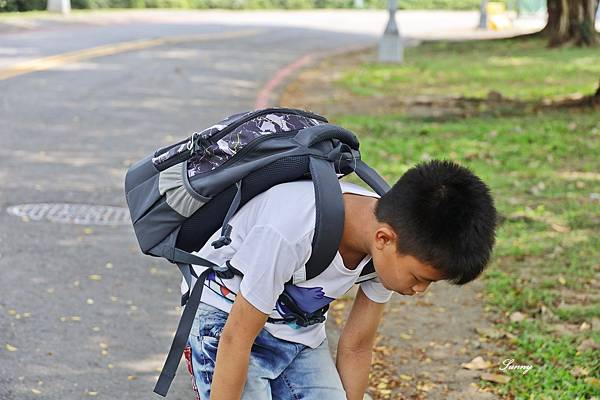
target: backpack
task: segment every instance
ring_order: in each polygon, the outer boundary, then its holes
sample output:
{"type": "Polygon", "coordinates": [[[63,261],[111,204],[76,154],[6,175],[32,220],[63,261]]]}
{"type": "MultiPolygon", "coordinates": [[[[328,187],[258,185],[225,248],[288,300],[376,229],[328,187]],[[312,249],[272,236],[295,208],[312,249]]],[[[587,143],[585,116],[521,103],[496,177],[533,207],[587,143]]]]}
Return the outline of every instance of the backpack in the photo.
{"type": "MultiPolygon", "coordinates": [[[[305,266],[307,280],[319,275],[332,261],[338,250],[344,227],[344,205],[338,179],[354,172],[370,187],[381,196],[391,188],[376,172],[360,159],[359,143],[353,132],[329,123],[325,117],[303,110],[284,108],[267,108],[233,115],[177,143],[160,149],[134,164],[127,171],[125,181],[125,194],[134,229],[140,248],[144,254],[164,258],[177,265],[191,290],[182,299],[183,312],[167,358],[154,390],[159,395],[166,396],[184,350],[200,300],[205,278],[212,270],[221,276],[229,277],[238,272],[228,263],[223,267],[190,253],[202,248],[213,234],[221,227],[221,237],[210,244],[216,248],[229,245],[232,226],[228,222],[239,208],[255,196],[277,184],[305,179],[312,180],[315,190],[316,211],[315,226],[311,255],[305,266]],[[208,267],[199,277],[195,275],[192,264],[208,267]],[[191,289],[192,275],[198,280],[191,289]]],[[[371,260],[363,269],[357,283],[376,277],[371,260]]],[[[322,322],[325,310],[315,317],[299,313],[298,317],[306,324],[322,322]]]]}

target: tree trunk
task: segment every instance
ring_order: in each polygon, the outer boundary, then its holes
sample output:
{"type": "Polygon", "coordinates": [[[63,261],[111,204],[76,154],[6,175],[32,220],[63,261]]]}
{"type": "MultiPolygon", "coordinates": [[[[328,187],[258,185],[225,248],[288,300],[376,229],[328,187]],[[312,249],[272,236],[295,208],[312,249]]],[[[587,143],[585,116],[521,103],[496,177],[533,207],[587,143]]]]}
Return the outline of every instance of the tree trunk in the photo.
{"type": "Polygon", "coordinates": [[[549,46],[554,47],[569,43],[578,46],[591,46],[600,44],[600,36],[595,29],[595,19],[600,0],[547,0],[548,16],[548,23],[541,33],[545,35],[549,36],[549,46]]]}

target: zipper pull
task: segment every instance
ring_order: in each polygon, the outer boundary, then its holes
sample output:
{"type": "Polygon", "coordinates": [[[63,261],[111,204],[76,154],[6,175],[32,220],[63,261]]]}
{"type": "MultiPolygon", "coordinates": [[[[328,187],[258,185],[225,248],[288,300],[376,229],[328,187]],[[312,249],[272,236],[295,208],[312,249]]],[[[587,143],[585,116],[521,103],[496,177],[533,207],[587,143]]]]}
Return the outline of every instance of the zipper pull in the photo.
{"type": "Polygon", "coordinates": [[[187,144],[187,148],[190,152],[190,156],[194,155],[197,152],[201,149],[204,151],[212,144],[209,139],[204,139],[199,132],[194,132],[191,137],[189,142],[187,144]]]}

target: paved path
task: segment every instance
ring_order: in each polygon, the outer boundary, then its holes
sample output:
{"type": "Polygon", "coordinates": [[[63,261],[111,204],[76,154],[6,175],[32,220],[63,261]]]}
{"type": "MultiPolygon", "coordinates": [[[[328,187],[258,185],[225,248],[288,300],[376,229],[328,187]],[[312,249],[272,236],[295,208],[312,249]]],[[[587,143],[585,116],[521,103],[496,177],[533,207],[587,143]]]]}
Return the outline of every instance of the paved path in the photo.
{"type": "MultiPolygon", "coordinates": [[[[0,74],[25,62],[34,63],[40,71],[12,75],[0,81],[0,273],[0,400],[104,398],[109,399],[147,399],[153,397],[152,388],[169,346],[178,318],[178,271],[168,263],[140,255],[131,226],[86,226],[20,219],[5,212],[7,207],[25,203],[81,203],[124,207],[123,178],[128,165],[162,145],[169,144],[227,115],[253,107],[258,92],[281,68],[311,52],[375,43],[386,16],[381,12],[267,12],[245,13],[209,12],[204,13],[150,12],[74,17],[68,20],[32,21],[27,29],[4,29],[0,37],[0,74]],[[197,39],[149,46],[133,51],[114,51],[101,57],[81,56],[81,51],[111,44],[184,35],[197,39]],[[49,69],[47,57],[67,53],[79,55],[49,69]],[[234,39],[222,36],[232,32],[243,35],[234,39]]],[[[400,13],[400,19],[408,35],[439,35],[441,27],[438,13],[400,13]]],[[[181,367],[168,397],[175,400],[191,398],[188,375],[181,367]]],[[[473,13],[460,13],[448,19],[450,25],[461,23],[464,30],[473,25],[473,13]]]]}

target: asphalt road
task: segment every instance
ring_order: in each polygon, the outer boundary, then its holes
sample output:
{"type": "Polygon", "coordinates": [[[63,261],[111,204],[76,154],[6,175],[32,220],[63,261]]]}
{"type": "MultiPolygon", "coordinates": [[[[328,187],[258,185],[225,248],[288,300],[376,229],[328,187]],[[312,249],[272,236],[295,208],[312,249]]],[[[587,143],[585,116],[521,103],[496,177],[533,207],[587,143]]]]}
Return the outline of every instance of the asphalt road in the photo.
{"type": "MultiPolygon", "coordinates": [[[[238,14],[214,13],[199,17],[174,13],[81,20],[41,23],[30,29],[0,33],[0,72],[23,61],[128,41],[170,37],[189,37],[191,41],[152,45],[136,51],[117,51],[102,57],[73,57],[55,68],[46,69],[42,60],[33,64],[42,71],[18,74],[0,82],[0,400],[55,399],[139,399],[158,398],[151,392],[171,342],[179,315],[179,271],[167,262],[141,255],[130,225],[99,226],[53,223],[8,215],[6,208],[25,203],[66,203],[125,207],[123,180],[127,166],[159,147],[176,141],[219,120],[223,116],[253,108],[257,94],[280,68],[309,53],[337,49],[347,46],[374,45],[386,16],[381,14],[340,24],[339,17],[305,20],[307,28],[294,16],[272,13],[238,14]],[[243,33],[238,38],[223,37],[232,32],[243,33]]],[[[182,363],[169,395],[169,399],[192,399],[191,384],[182,363]]],[[[474,16],[470,14],[461,23],[468,28],[474,16]]],[[[435,32],[435,21],[431,19],[431,32],[435,32]]],[[[424,20],[415,24],[420,30],[424,20]]]]}

